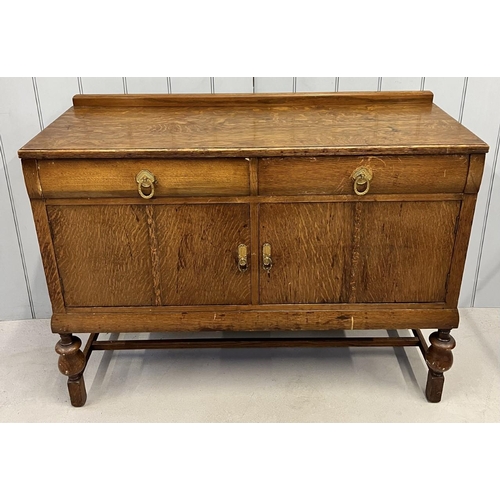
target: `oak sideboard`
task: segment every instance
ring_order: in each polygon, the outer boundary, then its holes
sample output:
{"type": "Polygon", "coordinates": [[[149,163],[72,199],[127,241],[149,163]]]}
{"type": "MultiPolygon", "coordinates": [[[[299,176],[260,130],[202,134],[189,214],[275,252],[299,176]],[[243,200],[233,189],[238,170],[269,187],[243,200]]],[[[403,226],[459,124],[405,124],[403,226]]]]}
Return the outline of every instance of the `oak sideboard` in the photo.
{"type": "Polygon", "coordinates": [[[420,349],[429,369],[425,396],[432,402],[440,402],[445,373],[452,365],[455,341],[449,332],[459,325],[458,300],[477,195],[488,145],[435,105],[430,91],[303,94],[117,95],[76,95],[72,107],[19,151],[36,227],[52,308],[51,330],[61,336],[56,346],[61,374],[67,376],[71,404],[82,407],[87,399],[83,373],[93,350],[222,347],[270,347],[413,346],[420,349]],[[397,337],[331,336],[326,330],[408,329],[411,334],[397,337]],[[244,331],[319,331],[314,337],[290,333],[287,337],[249,336],[244,331]],[[179,332],[178,338],[129,339],[129,332],[179,332]],[[188,337],[183,332],[236,332],[229,338],[188,337]],[[124,334],[116,340],[98,340],[102,332],[124,334]],[[76,333],[90,333],[85,348],[76,333]],[[426,342],[421,329],[436,330],[426,342]]]}

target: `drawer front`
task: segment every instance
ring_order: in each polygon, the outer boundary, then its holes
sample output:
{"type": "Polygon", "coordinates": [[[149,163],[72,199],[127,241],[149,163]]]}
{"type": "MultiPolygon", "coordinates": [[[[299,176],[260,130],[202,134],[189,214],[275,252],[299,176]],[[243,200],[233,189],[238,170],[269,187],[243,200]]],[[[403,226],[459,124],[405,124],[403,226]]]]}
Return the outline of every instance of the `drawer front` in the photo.
{"type": "MultiPolygon", "coordinates": [[[[97,160],[88,159],[82,160],[43,160],[38,162],[41,187],[44,198],[117,197],[141,197],[138,191],[137,174],[143,170],[147,170],[153,174],[156,180],[153,197],[214,196],[237,196],[249,194],[249,161],[243,158],[215,158],[213,159],[192,159],[153,160],[143,159],[97,160]]],[[[150,195],[150,190],[147,186],[143,191],[145,195],[150,195]]]]}
{"type": "MultiPolygon", "coordinates": [[[[417,193],[458,193],[464,190],[468,168],[468,155],[463,155],[415,155],[411,156],[353,156],[297,158],[292,157],[280,158],[264,158],[259,161],[259,195],[355,195],[353,174],[363,168],[372,175],[368,190],[368,194],[417,193]]],[[[362,192],[369,186],[365,183],[358,185],[358,191],[362,192]]]]}

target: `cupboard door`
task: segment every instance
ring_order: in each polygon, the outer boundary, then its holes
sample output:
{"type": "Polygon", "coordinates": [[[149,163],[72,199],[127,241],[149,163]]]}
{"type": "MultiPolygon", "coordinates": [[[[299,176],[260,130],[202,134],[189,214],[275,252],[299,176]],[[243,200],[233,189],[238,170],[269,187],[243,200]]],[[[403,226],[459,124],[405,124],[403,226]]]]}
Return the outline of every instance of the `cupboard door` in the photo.
{"type": "Polygon", "coordinates": [[[259,209],[260,231],[260,302],[266,304],[289,303],[333,303],[346,302],[348,298],[353,231],[353,215],[354,203],[289,203],[285,204],[261,204],[259,209]],[[262,254],[262,245],[269,242],[271,249],[272,268],[269,273],[263,269],[262,254]]]}
{"type": "Polygon", "coordinates": [[[152,276],[151,257],[148,236],[148,226],[145,207],[132,205],[100,205],[98,206],[47,206],[47,212],[53,238],[57,264],[64,292],[65,303],[67,307],[100,306],[146,306],[155,304],[152,276]]]}
{"type": "Polygon", "coordinates": [[[456,224],[460,208],[461,201],[424,202],[373,202],[359,203],[357,208],[360,225],[359,250],[354,252],[359,255],[355,271],[355,287],[352,292],[356,302],[441,302],[445,300],[447,281],[454,245],[456,224]]]}
{"type": "Polygon", "coordinates": [[[249,304],[251,299],[250,268],[242,273],[238,267],[238,245],[246,244],[250,263],[250,225],[249,206],[244,204],[220,204],[194,205],[184,204],[182,205],[154,205],[154,214],[158,244],[161,299],[162,305],[205,305],[228,304],[249,304]]]}

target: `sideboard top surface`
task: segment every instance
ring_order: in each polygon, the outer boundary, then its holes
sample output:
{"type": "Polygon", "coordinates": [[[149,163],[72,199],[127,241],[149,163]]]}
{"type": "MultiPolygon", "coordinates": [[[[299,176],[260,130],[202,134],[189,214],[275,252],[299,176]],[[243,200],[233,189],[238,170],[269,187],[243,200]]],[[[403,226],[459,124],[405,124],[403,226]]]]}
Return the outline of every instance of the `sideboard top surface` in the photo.
{"type": "Polygon", "coordinates": [[[288,94],[130,95],[76,95],[72,107],[23,147],[18,153],[21,158],[42,159],[90,157],[94,158],[222,156],[303,156],[375,154],[428,154],[483,153],[488,151],[488,145],[447,114],[432,102],[433,94],[427,91],[411,92],[371,92],[308,94],[304,93],[288,94]]]}

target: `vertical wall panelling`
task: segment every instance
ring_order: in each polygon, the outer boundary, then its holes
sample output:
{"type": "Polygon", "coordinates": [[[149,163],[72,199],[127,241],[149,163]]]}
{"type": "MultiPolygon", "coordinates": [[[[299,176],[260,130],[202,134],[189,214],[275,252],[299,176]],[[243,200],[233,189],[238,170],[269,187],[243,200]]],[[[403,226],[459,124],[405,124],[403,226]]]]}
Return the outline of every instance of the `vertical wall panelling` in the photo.
{"type": "Polygon", "coordinates": [[[461,105],[460,107],[458,120],[461,124],[463,121],[463,117],[465,106],[465,102],[467,94],[468,78],[469,77],[465,77],[464,80],[464,84],[462,92],[461,105]]]}
{"type": "Polygon", "coordinates": [[[215,93],[253,93],[253,81],[252,77],[214,77],[214,83],[215,93]]]}
{"type": "Polygon", "coordinates": [[[83,93],[88,94],[105,94],[109,93],[114,94],[121,94],[125,93],[122,77],[81,77],[81,81],[82,85],[83,93]]]}
{"type": "MultiPolygon", "coordinates": [[[[0,135],[0,244],[0,321],[14,319],[28,319],[33,317],[32,307],[28,293],[28,289],[26,285],[26,278],[27,270],[21,258],[20,245],[20,235],[16,228],[13,215],[10,185],[10,181],[0,135]]],[[[0,117],[3,111],[0,107],[0,117]]]]}
{"type": "Polygon", "coordinates": [[[140,93],[167,93],[167,77],[126,77],[127,90],[129,94],[140,93]]]}
{"type": "Polygon", "coordinates": [[[461,307],[480,306],[492,301],[496,302],[496,307],[500,307],[500,288],[495,287],[495,283],[499,283],[499,246],[498,229],[495,236],[495,224],[498,228],[498,213],[491,212],[488,219],[493,225],[489,231],[485,224],[486,220],[486,211],[491,202],[492,196],[493,177],[497,152],[497,146],[500,123],[500,78],[468,78],[462,123],[490,145],[490,151],[487,155],[486,159],[482,185],[478,197],[465,269],[460,301],[461,307]],[[496,290],[490,299],[486,298],[487,293],[491,293],[496,290]],[[476,300],[474,305],[474,295],[476,295],[476,300]],[[495,249],[497,253],[494,257],[495,249]]]}
{"type": "Polygon", "coordinates": [[[38,91],[39,103],[39,107],[43,121],[44,126],[48,125],[64,112],[72,106],[72,97],[79,92],[77,77],[67,78],[37,77],[35,80],[38,91]]]}
{"type": "Polygon", "coordinates": [[[475,282],[475,286],[472,303],[473,307],[499,307],[500,287],[500,237],[499,224],[500,204],[500,170],[498,157],[500,146],[500,129],[496,144],[491,146],[493,154],[492,167],[492,173],[489,180],[488,192],[486,194],[486,207],[481,234],[481,238],[479,250],[479,264],[476,270],[475,282]]]}
{"type": "Polygon", "coordinates": [[[33,86],[35,101],[37,109],[38,118],[39,120],[40,130],[42,130],[45,128],[41,109],[40,100],[37,81],[36,77],[32,77],[33,86]]]}
{"type": "Polygon", "coordinates": [[[171,93],[211,93],[211,86],[210,77],[170,77],[171,85],[171,93]]]}
{"type": "Polygon", "coordinates": [[[254,91],[257,93],[282,92],[292,92],[294,85],[294,81],[293,77],[255,77],[254,82],[255,87],[254,91]]]}
{"type": "Polygon", "coordinates": [[[444,110],[447,113],[454,118],[458,120],[460,116],[461,109],[463,109],[465,82],[465,78],[461,77],[425,77],[424,90],[431,90],[434,94],[434,103],[444,110]]]}
{"type": "Polygon", "coordinates": [[[385,91],[412,90],[420,90],[422,82],[422,77],[383,77],[382,80],[381,90],[385,91]]]}
{"type": "Polygon", "coordinates": [[[338,90],[342,92],[343,91],[374,91],[379,90],[379,77],[339,77],[339,83],[338,90]]]}
{"type": "MultiPolygon", "coordinates": [[[[10,275],[10,265],[21,259],[25,273],[24,293],[31,299],[33,312],[38,317],[48,317],[51,311],[31,209],[24,183],[20,162],[16,151],[40,131],[40,102],[36,100],[34,82],[32,78],[0,78],[0,135],[2,139],[2,163],[5,170],[3,178],[9,182],[9,189],[12,199],[12,205],[6,214],[5,197],[2,201],[0,218],[13,217],[21,240],[13,255],[14,248],[10,246],[5,248],[6,254],[2,255],[2,275],[9,277],[0,281],[1,294],[6,296],[6,305],[15,298],[9,294],[9,278],[16,279],[10,275]],[[3,274],[3,266],[7,274],[3,274]]],[[[24,306],[20,304],[10,304],[18,309],[18,318],[28,318],[32,316],[30,309],[24,310],[24,306]]],[[[1,224],[9,224],[5,221],[1,224]]]]}
{"type": "Polygon", "coordinates": [[[338,77],[297,77],[296,92],[332,92],[338,90],[338,77]]]}

